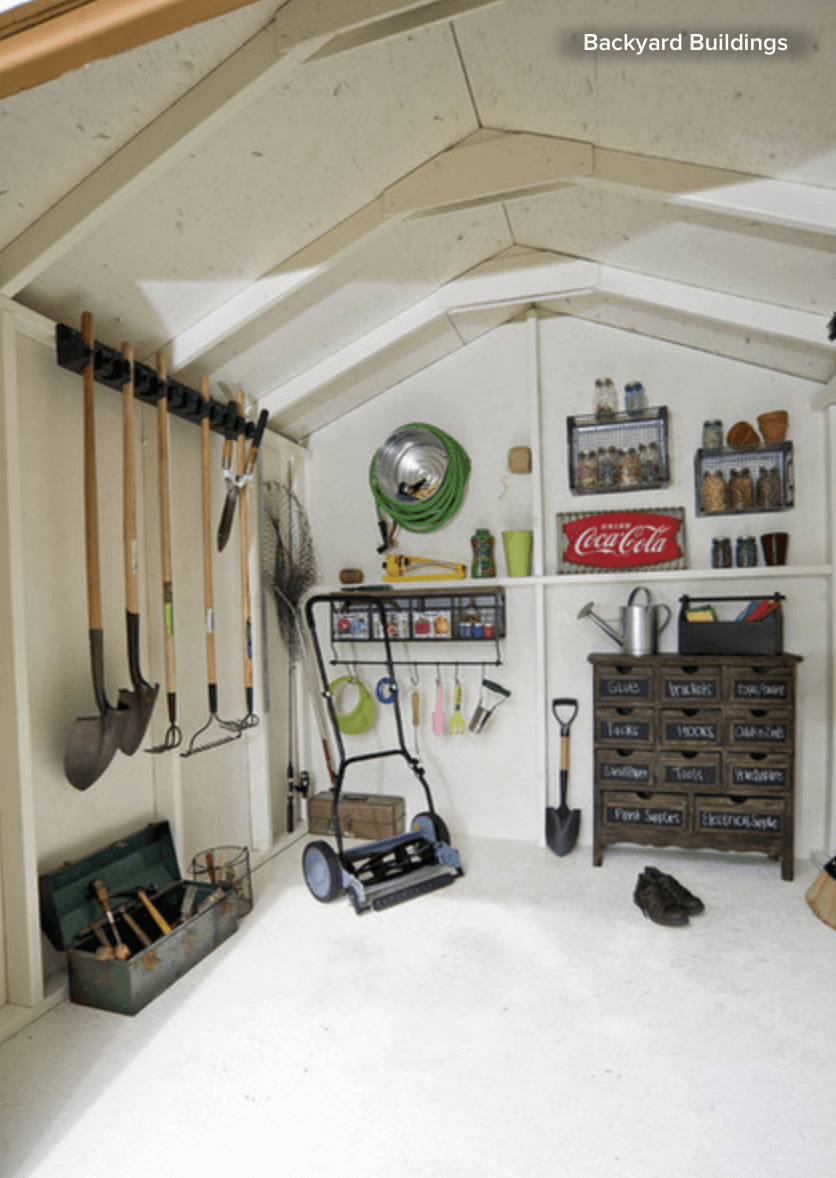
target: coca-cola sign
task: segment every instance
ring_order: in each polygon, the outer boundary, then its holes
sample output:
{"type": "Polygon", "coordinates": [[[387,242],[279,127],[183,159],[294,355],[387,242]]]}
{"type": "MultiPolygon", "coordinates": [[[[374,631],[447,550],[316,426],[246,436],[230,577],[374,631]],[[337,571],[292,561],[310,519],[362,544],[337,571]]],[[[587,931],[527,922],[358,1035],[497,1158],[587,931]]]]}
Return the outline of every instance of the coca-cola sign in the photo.
{"type": "Polygon", "coordinates": [[[561,572],[605,571],[653,567],[684,568],[684,508],[671,508],[650,512],[616,511],[593,514],[577,513],[558,515],[561,572]]]}

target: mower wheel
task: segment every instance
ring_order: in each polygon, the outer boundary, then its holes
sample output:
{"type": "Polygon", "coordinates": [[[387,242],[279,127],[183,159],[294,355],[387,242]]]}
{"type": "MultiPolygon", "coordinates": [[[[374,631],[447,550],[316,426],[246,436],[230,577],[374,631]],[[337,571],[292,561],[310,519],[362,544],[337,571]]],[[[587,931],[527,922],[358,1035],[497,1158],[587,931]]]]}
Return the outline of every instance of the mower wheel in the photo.
{"type": "Polygon", "coordinates": [[[433,815],[429,811],[419,813],[413,818],[410,829],[423,835],[429,840],[450,844],[450,835],[446,823],[438,814],[433,815]]]}
{"type": "Polygon", "coordinates": [[[338,857],[331,845],[322,840],[316,840],[305,847],[303,854],[303,874],[309,890],[316,899],[322,902],[330,902],[339,895],[342,889],[342,876],[338,857]]]}

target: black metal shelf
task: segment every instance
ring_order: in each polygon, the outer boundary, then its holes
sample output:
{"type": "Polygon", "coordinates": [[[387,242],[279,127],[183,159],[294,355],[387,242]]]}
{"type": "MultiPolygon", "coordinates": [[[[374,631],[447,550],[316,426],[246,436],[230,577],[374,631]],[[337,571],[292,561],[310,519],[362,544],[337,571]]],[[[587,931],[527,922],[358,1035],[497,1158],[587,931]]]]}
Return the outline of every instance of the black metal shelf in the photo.
{"type": "Polygon", "coordinates": [[[645,409],[636,415],[622,412],[603,418],[592,415],[567,417],[567,434],[569,485],[573,495],[594,495],[650,490],[670,485],[670,466],[668,450],[668,411],[666,406],[645,409]],[[620,478],[617,466],[612,474],[602,472],[602,455],[611,450],[613,461],[620,451],[627,455],[635,449],[634,469],[626,468],[620,478]],[[647,452],[651,446],[658,451],[653,461],[648,460],[647,452]],[[640,457],[640,447],[646,450],[644,463],[640,457]]]}
{"type": "Polygon", "coordinates": [[[696,451],[694,461],[696,515],[702,517],[715,517],[782,512],[794,506],[794,476],[793,443],[785,441],[780,443],[765,443],[749,446],[711,450],[700,449],[696,451]],[[728,484],[734,471],[739,472],[749,468],[753,486],[751,507],[734,508],[729,505],[728,484]],[[726,486],[726,507],[712,511],[705,506],[712,496],[703,485],[707,474],[721,476],[726,486]],[[757,488],[760,471],[767,466],[776,470],[777,481],[774,490],[774,503],[759,506],[757,488]]]}
{"type": "MultiPolygon", "coordinates": [[[[495,657],[447,658],[443,665],[464,665],[468,662],[501,664],[500,639],[505,637],[505,595],[503,589],[468,589],[423,589],[387,590],[381,593],[389,639],[396,642],[408,642],[414,649],[422,645],[431,647],[437,652],[443,645],[461,650],[492,644],[495,657]]],[[[331,602],[331,644],[356,644],[360,647],[383,640],[379,612],[370,601],[368,590],[362,600],[353,600],[350,592],[340,599],[331,602]]],[[[409,656],[402,661],[402,665],[442,665],[437,656],[424,659],[409,656]]],[[[355,658],[339,659],[334,650],[334,661],[357,663],[355,658]]]]}

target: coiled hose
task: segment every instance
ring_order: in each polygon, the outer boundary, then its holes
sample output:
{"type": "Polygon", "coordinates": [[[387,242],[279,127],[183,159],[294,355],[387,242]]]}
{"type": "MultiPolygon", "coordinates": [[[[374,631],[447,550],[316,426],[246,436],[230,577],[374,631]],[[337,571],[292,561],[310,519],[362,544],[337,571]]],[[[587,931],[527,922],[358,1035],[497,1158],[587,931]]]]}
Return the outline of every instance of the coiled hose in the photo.
{"type": "Polygon", "coordinates": [[[382,489],[375,473],[376,454],[370,465],[369,480],[385,541],[391,543],[391,534],[387,539],[383,517],[388,516],[394,524],[412,532],[422,533],[434,531],[448,522],[460,508],[471,467],[470,459],[459,443],[439,428],[422,423],[414,423],[403,428],[423,429],[433,433],[443,444],[447,459],[447,468],[441,485],[429,498],[410,502],[389,497],[382,489]]]}

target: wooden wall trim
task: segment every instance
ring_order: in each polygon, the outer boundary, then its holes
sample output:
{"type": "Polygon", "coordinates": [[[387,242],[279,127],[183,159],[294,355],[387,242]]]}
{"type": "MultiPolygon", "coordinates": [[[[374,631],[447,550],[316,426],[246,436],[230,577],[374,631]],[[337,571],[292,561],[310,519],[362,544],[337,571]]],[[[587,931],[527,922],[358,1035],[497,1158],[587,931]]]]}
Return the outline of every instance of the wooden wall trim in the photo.
{"type": "Polygon", "coordinates": [[[111,56],[248,5],[253,0],[33,0],[0,16],[0,99],[44,83],[92,61],[111,56]]]}

